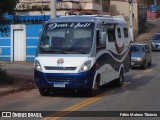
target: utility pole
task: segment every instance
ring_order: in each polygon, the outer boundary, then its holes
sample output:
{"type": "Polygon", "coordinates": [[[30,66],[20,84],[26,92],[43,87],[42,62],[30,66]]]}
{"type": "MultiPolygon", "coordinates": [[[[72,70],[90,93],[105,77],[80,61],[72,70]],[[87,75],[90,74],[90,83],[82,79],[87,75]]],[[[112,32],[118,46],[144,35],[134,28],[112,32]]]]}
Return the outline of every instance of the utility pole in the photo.
{"type": "Polygon", "coordinates": [[[129,29],[131,36],[131,41],[133,42],[134,37],[133,30],[133,0],[128,0],[129,4],[129,29]]]}
{"type": "Polygon", "coordinates": [[[154,0],[154,5],[157,5],[157,0],[154,0]]]}
{"type": "Polygon", "coordinates": [[[50,8],[51,18],[56,18],[56,0],[51,0],[51,4],[50,8]]]}

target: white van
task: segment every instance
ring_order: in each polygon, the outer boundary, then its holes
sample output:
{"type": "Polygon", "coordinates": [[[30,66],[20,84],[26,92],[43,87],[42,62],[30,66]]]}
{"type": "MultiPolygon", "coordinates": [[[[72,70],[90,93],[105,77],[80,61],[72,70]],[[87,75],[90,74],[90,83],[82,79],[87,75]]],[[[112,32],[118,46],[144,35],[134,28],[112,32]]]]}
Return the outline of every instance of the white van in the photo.
{"type": "Polygon", "coordinates": [[[49,20],[45,25],[41,34],[39,42],[35,59],[35,67],[34,78],[35,84],[39,89],[40,95],[45,96],[49,94],[51,90],[60,89],[64,89],[85,90],[93,96],[99,94],[101,86],[115,79],[116,86],[122,86],[124,79],[124,74],[130,70],[130,47],[131,39],[126,21],[122,18],[107,16],[96,16],[71,16],[61,17],[49,20]]]}

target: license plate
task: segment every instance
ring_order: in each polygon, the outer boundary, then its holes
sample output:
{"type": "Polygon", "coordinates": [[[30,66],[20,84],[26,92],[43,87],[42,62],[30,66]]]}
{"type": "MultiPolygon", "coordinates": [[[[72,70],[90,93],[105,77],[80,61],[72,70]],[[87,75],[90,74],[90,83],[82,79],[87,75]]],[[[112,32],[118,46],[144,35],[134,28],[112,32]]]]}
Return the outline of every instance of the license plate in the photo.
{"type": "Polygon", "coordinates": [[[131,62],[131,65],[134,65],[134,62],[131,62]]]}
{"type": "Polygon", "coordinates": [[[65,84],[54,84],[54,87],[58,87],[63,88],[65,87],[65,84]]]}

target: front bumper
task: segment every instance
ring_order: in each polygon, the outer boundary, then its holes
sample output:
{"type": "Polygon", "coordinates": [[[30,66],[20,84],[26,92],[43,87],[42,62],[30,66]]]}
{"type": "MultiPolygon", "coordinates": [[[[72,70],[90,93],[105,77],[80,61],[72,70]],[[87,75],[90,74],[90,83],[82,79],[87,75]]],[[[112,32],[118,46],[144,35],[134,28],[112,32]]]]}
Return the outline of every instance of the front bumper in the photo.
{"type": "Polygon", "coordinates": [[[156,44],[154,45],[152,45],[152,50],[160,50],[160,45],[156,44]]]}
{"type": "Polygon", "coordinates": [[[131,67],[139,67],[143,66],[143,61],[131,61],[131,67]]]}
{"type": "Polygon", "coordinates": [[[64,89],[62,88],[77,89],[88,89],[92,88],[93,84],[94,76],[94,72],[90,71],[92,70],[86,72],[73,74],[63,73],[46,73],[40,72],[36,70],[34,70],[34,81],[36,86],[40,88],[51,88],[56,89],[60,88],[64,89]]]}

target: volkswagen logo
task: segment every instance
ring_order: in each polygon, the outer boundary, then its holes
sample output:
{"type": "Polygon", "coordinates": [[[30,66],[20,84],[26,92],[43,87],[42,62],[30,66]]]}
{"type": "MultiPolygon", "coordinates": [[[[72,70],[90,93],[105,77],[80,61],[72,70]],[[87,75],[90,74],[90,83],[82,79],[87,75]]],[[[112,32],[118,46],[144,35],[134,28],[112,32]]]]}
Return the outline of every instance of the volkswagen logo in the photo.
{"type": "Polygon", "coordinates": [[[59,58],[57,61],[57,64],[63,64],[64,63],[64,59],[63,58],[59,58]]]}

